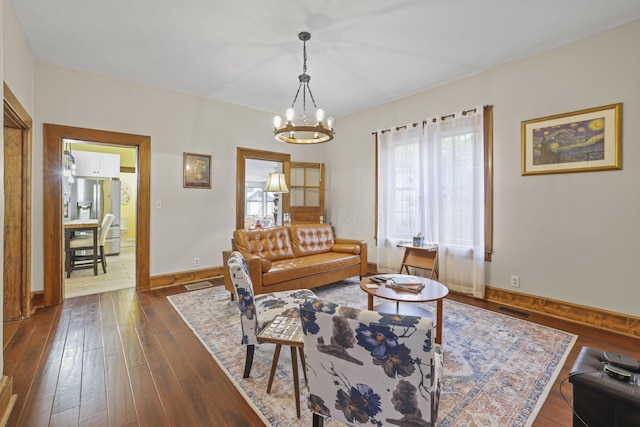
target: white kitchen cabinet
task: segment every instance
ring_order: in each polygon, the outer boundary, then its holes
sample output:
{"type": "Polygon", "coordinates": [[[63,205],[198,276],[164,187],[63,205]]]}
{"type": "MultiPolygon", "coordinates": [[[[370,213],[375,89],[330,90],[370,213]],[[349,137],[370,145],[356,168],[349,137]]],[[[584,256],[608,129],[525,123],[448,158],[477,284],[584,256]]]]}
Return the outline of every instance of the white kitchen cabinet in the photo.
{"type": "Polygon", "coordinates": [[[74,151],[73,156],[75,160],[77,177],[89,177],[112,178],[120,178],[120,155],[104,153],[81,151],[74,151]]]}

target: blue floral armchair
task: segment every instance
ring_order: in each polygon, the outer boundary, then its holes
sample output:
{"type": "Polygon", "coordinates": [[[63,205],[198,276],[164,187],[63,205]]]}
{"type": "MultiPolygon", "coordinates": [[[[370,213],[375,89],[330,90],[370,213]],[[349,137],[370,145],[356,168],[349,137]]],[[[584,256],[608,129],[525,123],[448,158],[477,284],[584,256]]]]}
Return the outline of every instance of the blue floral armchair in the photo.
{"type": "Polygon", "coordinates": [[[241,343],[247,346],[245,365],[243,378],[249,377],[252,365],[255,346],[258,342],[257,337],[261,330],[266,326],[278,315],[298,317],[300,304],[309,298],[316,299],[315,294],[307,289],[261,294],[254,297],[253,287],[246,263],[240,252],[234,251],[230,256],[227,263],[234,288],[240,314],[243,335],[241,343]]]}
{"type": "Polygon", "coordinates": [[[388,425],[419,427],[434,426],[437,418],[443,360],[442,346],[433,343],[433,324],[430,318],[396,315],[356,309],[321,300],[309,300],[303,303],[300,308],[304,337],[304,344],[309,391],[308,407],[314,414],[314,426],[322,426],[326,416],[348,424],[383,426],[388,425]]]}

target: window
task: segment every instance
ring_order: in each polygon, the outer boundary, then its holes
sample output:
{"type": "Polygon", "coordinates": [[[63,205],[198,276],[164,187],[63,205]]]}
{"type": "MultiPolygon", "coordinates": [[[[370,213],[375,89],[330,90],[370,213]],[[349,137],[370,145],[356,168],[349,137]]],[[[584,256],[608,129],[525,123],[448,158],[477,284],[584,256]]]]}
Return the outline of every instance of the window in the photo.
{"type": "Polygon", "coordinates": [[[492,246],[492,173],[491,169],[492,143],[492,107],[478,107],[472,110],[430,119],[422,123],[377,132],[377,213],[376,230],[379,271],[397,271],[402,253],[397,247],[398,243],[411,241],[412,237],[422,232],[427,242],[439,244],[440,264],[449,265],[449,280],[474,284],[473,294],[484,293],[484,260],[490,261],[492,246]],[[480,282],[480,291],[476,293],[475,284],[480,282]]]}

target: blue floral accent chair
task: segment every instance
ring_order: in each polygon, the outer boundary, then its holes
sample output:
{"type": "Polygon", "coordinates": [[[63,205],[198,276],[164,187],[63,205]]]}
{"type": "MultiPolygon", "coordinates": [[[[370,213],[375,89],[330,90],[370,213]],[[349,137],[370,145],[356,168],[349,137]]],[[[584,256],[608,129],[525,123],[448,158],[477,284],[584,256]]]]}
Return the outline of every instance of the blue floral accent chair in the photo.
{"type": "Polygon", "coordinates": [[[350,425],[357,425],[421,427],[434,426],[436,421],[440,396],[443,355],[442,347],[433,341],[434,333],[432,319],[419,317],[387,314],[352,308],[321,300],[310,299],[301,304],[300,311],[304,335],[304,348],[309,390],[308,407],[313,413],[313,426],[322,426],[325,416],[350,425]]]}
{"type": "Polygon", "coordinates": [[[240,314],[242,329],[242,344],[247,346],[245,365],[243,378],[249,377],[252,365],[255,346],[258,342],[257,337],[261,330],[266,326],[278,315],[293,317],[299,317],[299,305],[309,298],[316,299],[315,293],[307,289],[277,292],[254,296],[252,283],[244,257],[238,251],[234,251],[230,256],[227,263],[233,284],[240,314]]]}

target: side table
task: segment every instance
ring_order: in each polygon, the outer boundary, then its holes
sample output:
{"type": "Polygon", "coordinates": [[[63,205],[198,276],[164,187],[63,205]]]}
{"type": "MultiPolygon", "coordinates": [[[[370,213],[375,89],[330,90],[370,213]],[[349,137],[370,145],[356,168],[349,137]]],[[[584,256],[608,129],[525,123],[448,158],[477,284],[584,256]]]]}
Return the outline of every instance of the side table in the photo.
{"type": "Polygon", "coordinates": [[[276,344],[267,390],[267,394],[270,393],[279,356],[282,345],[289,345],[291,352],[291,357],[294,387],[294,394],[296,406],[296,415],[300,419],[300,405],[299,382],[297,356],[296,347],[298,350],[305,380],[305,384],[307,384],[307,378],[303,346],[304,345],[301,320],[297,317],[288,317],[279,315],[275,317],[273,321],[258,334],[257,340],[262,343],[272,343],[276,344]]]}
{"type": "Polygon", "coordinates": [[[414,246],[410,244],[398,244],[397,247],[405,248],[404,254],[399,273],[402,274],[403,269],[407,269],[407,274],[411,274],[408,267],[413,267],[428,270],[430,270],[430,274],[429,279],[434,279],[434,277],[438,277],[438,245],[418,246],[414,246]]]}

